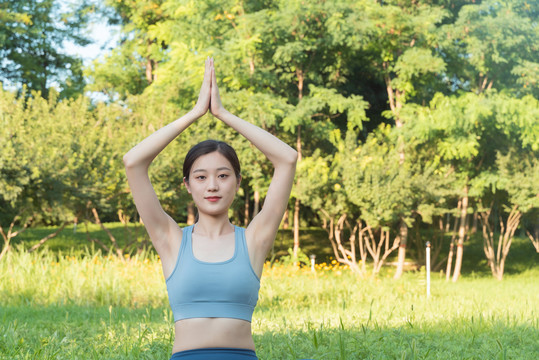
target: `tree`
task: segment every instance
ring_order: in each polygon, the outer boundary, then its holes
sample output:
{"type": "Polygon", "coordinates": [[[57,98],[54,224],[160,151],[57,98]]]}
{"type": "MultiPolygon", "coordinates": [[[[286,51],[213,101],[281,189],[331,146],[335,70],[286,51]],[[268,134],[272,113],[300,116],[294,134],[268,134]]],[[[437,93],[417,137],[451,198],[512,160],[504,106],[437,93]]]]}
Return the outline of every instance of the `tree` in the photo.
{"type": "MultiPolygon", "coordinates": [[[[483,171],[487,170],[492,160],[490,155],[494,145],[492,142],[488,142],[485,134],[492,128],[489,104],[486,98],[468,93],[461,96],[446,97],[441,94],[435,95],[428,108],[416,107],[416,111],[406,115],[416,119],[410,130],[417,132],[419,137],[425,139],[431,139],[424,144],[433,147],[433,152],[438,154],[441,163],[449,167],[455,172],[456,178],[452,185],[453,196],[459,197],[460,213],[456,258],[453,281],[459,278],[464,243],[467,235],[466,221],[468,212],[469,195],[477,196],[482,192],[476,188],[470,189],[470,185],[474,178],[483,171]]],[[[447,260],[452,263],[452,257],[447,260]]]]}
{"type": "MultiPolygon", "coordinates": [[[[296,146],[301,154],[290,210],[294,209],[296,250],[299,246],[299,220],[314,224],[323,223],[340,262],[357,262],[354,251],[363,246],[357,254],[382,260],[385,244],[391,249],[395,238],[399,240],[399,276],[407,247],[414,239],[410,229],[420,230],[437,223],[439,236],[453,226],[457,257],[454,278],[458,277],[467,232],[468,214],[478,212],[480,202],[496,196],[501,207],[510,206],[508,193],[501,185],[496,150],[508,145],[513,148],[515,138],[528,133],[520,142],[530,142],[536,129],[527,123],[521,126],[502,119],[527,117],[502,111],[496,101],[509,106],[508,99],[531,101],[536,94],[533,51],[537,46],[537,29],[534,25],[535,3],[528,7],[521,0],[472,4],[472,0],[446,1],[302,1],[178,0],[106,1],[115,14],[112,20],[122,25],[124,42],[87,72],[93,82],[87,89],[105,92],[111,101],[94,107],[100,114],[84,115],[83,126],[98,122],[87,138],[74,140],[70,144],[82,150],[80,161],[72,167],[83,171],[72,180],[82,189],[91,188],[93,182],[103,182],[107,186],[81,192],[80,197],[91,199],[101,218],[110,220],[118,209],[137,217],[121,187],[122,176],[108,161],[156,129],[193,107],[200,84],[203,58],[215,56],[225,107],[296,146]],[[100,140],[98,132],[126,135],[112,145],[100,140]],[[103,175],[84,167],[84,162],[103,169],[103,175]],[[496,183],[499,191],[495,195],[487,185],[496,183]],[[102,200],[90,192],[97,189],[104,194],[102,200]],[[512,135],[503,133],[515,128],[522,129],[512,135]],[[356,159],[359,152],[368,166],[356,159]],[[299,216],[315,212],[319,217],[299,216]],[[104,159],[92,158],[93,151],[104,159]],[[399,187],[403,194],[390,192],[399,187]],[[378,195],[369,194],[380,187],[378,195]],[[515,18],[520,24],[508,23],[515,18]]],[[[168,147],[152,165],[151,180],[167,212],[182,220],[195,213],[181,189],[181,175],[177,168],[188,147],[208,137],[223,139],[233,144],[242,160],[245,175],[239,199],[233,204],[232,220],[245,224],[260,210],[271,174],[271,165],[234,132],[208,115],[168,147]]],[[[535,209],[521,214],[530,231],[535,209]]],[[[92,208],[81,202],[77,204],[93,220],[92,208]]],[[[535,113],[528,105],[526,115],[535,113]]],[[[12,20],[24,21],[13,13],[12,20]]]]}
{"type": "MultiPolygon", "coordinates": [[[[11,239],[21,232],[16,228],[25,229],[34,224],[60,224],[60,229],[68,223],[78,220],[96,222],[106,230],[100,218],[112,219],[120,209],[124,213],[130,213],[127,203],[128,192],[121,157],[126,151],[127,143],[137,131],[127,121],[129,112],[115,104],[110,105],[100,104],[94,108],[90,108],[90,99],[83,97],[59,100],[58,95],[52,90],[47,101],[34,92],[32,96],[23,95],[16,97],[14,93],[2,91],[0,95],[0,109],[3,121],[0,143],[5,150],[0,157],[0,224],[9,230],[1,232],[4,238],[3,252],[8,251],[11,239]]],[[[119,255],[123,251],[111,235],[112,245],[119,255]]],[[[41,245],[51,237],[40,240],[31,250],[41,245]]]]}
{"type": "Polygon", "coordinates": [[[103,58],[95,60],[90,68],[86,69],[85,74],[92,80],[87,88],[91,91],[103,92],[111,100],[125,100],[128,95],[140,94],[157,79],[156,71],[159,63],[164,59],[167,43],[157,38],[152,30],[158,23],[166,21],[166,14],[163,10],[163,0],[146,0],[142,1],[126,0],[115,1],[111,0],[105,0],[105,5],[99,10],[107,15],[110,24],[121,26],[121,38],[119,46],[103,58]]]}
{"type": "MultiPolygon", "coordinates": [[[[343,67],[342,50],[334,47],[326,25],[327,18],[334,9],[324,2],[307,3],[295,2],[272,2],[247,4],[237,1],[216,0],[208,3],[166,1],[160,7],[164,12],[163,19],[147,29],[162,43],[167,44],[167,52],[156,74],[156,79],[143,93],[150,99],[168,99],[179,108],[188,109],[192,106],[193,94],[196,94],[202,59],[209,54],[214,54],[218,59],[217,63],[223,82],[222,88],[224,100],[232,99],[231,104],[241,115],[271,131],[277,131],[286,139],[293,135],[298,146],[309,144],[308,148],[299,149],[307,155],[319,146],[330,147],[326,139],[327,131],[331,131],[333,118],[341,117],[340,123],[345,125],[347,116],[339,116],[346,111],[353,115],[352,109],[365,106],[358,97],[332,90],[324,92],[326,86],[336,87],[346,81],[342,74],[343,67]],[[256,110],[252,104],[254,99],[264,102],[262,114],[259,104],[256,110]],[[312,128],[306,135],[296,130],[304,125],[312,128]],[[310,99],[310,91],[316,94],[310,99]],[[324,101],[324,96],[332,97],[324,101]]],[[[263,196],[264,182],[259,179],[248,179],[254,195],[254,209],[263,196]]],[[[267,180],[270,176],[269,169],[258,161],[252,161],[255,166],[252,172],[267,180]]],[[[296,252],[299,245],[299,199],[295,224],[296,252]]],[[[220,129],[221,137],[230,138],[227,129],[220,129]]],[[[345,1],[338,6],[348,6],[345,1]]],[[[247,150],[246,157],[252,158],[247,150]]]]}
{"type": "MultiPolygon", "coordinates": [[[[404,114],[415,119],[410,125],[410,132],[420,139],[424,139],[423,147],[438,156],[441,166],[451,169],[457,177],[452,184],[452,193],[448,197],[458,197],[460,214],[459,239],[457,246],[457,255],[453,277],[453,282],[459,278],[464,241],[467,235],[467,222],[468,206],[472,207],[474,203],[478,204],[490,194],[492,189],[508,183],[503,181],[503,173],[499,172],[497,162],[498,152],[505,156],[510,149],[520,149],[514,154],[533,154],[539,146],[537,142],[537,126],[534,120],[538,101],[531,96],[521,99],[515,99],[491,90],[483,94],[464,93],[459,96],[450,96],[436,95],[428,107],[417,107],[413,112],[404,114]],[[468,199],[473,204],[468,205],[468,199]]],[[[514,193],[528,194],[522,189],[514,193]]],[[[452,261],[451,255],[447,261],[452,261]]]]}
{"type": "Polygon", "coordinates": [[[497,280],[502,280],[506,258],[509,252],[513,237],[520,224],[523,215],[536,213],[539,208],[539,151],[539,127],[536,120],[539,107],[539,101],[530,96],[519,99],[509,98],[501,94],[495,94],[491,97],[492,106],[498,129],[500,133],[497,137],[501,146],[497,150],[493,171],[482,174],[476,181],[484,183],[485,191],[484,202],[491,202],[480,212],[483,228],[484,250],[493,275],[497,280]],[[499,231],[499,236],[496,243],[495,232],[499,231]]]}
{"type": "Polygon", "coordinates": [[[51,131],[51,126],[54,122],[51,115],[51,105],[56,99],[49,102],[40,97],[35,92],[33,98],[27,96],[23,93],[18,99],[13,92],[0,91],[0,111],[2,115],[3,125],[0,134],[0,145],[3,150],[0,156],[0,227],[4,228],[9,223],[7,232],[2,229],[1,233],[4,241],[2,256],[10,249],[11,240],[34,223],[62,222],[66,220],[66,213],[61,201],[65,188],[65,184],[61,182],[57,173],[59,162],[64,160],[56,147],[51,145],[62,135],[51,131]],[[40,121],[35,121],[37,116],[40,121]]]}
{"type": "Polygon", "coordinates": [[[448,77],[455,88],[478,93],[490,89],[506,90],[516,96],[522,96],[528,94],[538,95],[539,87],[536,75],[538,66],[536,53],[539,48],[539,33],[536,20],[539,13],[539,5],[535,2],[530,2],[523,0],[507,0],[503,1],[487,0],[479,3],[463,6],[454,22],[443,26],[441,30],[446,35],[440,38],[444,56],[450,70],[448,77]]]}
{"type": "MultiPolygon", "coordinates": [[[[359,96],[341,91],[342,85],[350,81],[346,66],[351,59],[350,51],[335,39],[339,36],[339,28],[332,25],[332,19],[343,12],[348,13],[350,9],[350,2],[340,1],[329,4],[323,1],[306,2],[302,1],[278,1],[276,9],[270,17],[269,29],[262,38],[276,45],[264,48],[265,66],[276,73],[275,83],[271,84],[273,90],[285,97],[290,104],[294,104],[296,109],[283,120],[283,127],[294,134],[299,163],[317,148],[327,146],[327,135],[332,128],[325,119],[332,119],[332,123],[340,123],[345,130],[347,121],[358,124],[359,113],[364,111],[363,99],[359,96]],[[331,101],[324,101],[324,95],[343,105],[331,106],[331,101]],[[346,117],[341,115],[347,107],[349,109],[346,117]],[[325,127],[327,129],[320,132],[316,131],[325,127]]],[[[293,191],[294,201],[294,255],[299,248],[300,197],[293,191]]],[[[295,188],[299,188],[301,176],[297,176],[295,188]]]]}
{"type": "Polygon", "coordinates": [[[342,179],[348,200],[359,208],[359,215],[355,229],[358,233],[360,252],[367,251],[373,260],[373,274],[378,273],[383,263],[391,253],[399,247],[402,234],[397,231],[395,235],[391,229],[403,219],[410,227],[415,220],[411,214],[420,214],[424,221],[430,222],[440,197],[436,192],[443,176],[437,173],[436,162],[417,162],[410,156],[401,163],[397,148],[402,130],[381,124],[378,129],[369,135],[365,143],[357,145],[357,140],[348,133],[343,154],[339,157],[344,158],[342,179]]]}
{"type": "Polygon", "coordinates": [[[83,32],[89,13],[85,2],[70,8],[61,8],[58,2],[54,0],[4,0],[0,6],[0,45],[0,56],[3,60],[0,66],[0,79],[4,84],[28,95],[32,93],[22,91],[23,85],[30,90],[38,91],[47,99],[50,87],[57,87],[62,98],[77,95],[82,92],[84,85],[82,74],[82,62],[79,58],[65,54],[62,50],[65,41],[70,41],[78,45],[85,45],[89,43],[83,32]]]}
{"type": "MultiPolygon", "coordinates": [[[[346,36],[341,36],[339,40],[345,43],[356,41],[359,33],[369,35],[369,41],[363,44],[359,41],[351,44],[369,63],[370,69],[385,85],[389,110],[383,114],[393,121],[398,129],[404,125],[401,110],[408,101],[427,101],[433,95],[432,90],[441,87],[441,75],[445,69],[445,61],[435,49],[437,45],[437,28],[448,15],[447,11],[440,7],[420,1],[410,3],[398,1],[386,1],[379,3],[360,2],[349,15],[335,21],[335,26],[345,30],[346,36]]],[[[406,219],[411,214],[405,214],[400,220],[399,225],[400,241],[397,272],[394,277],[399,278],[402,273],[408,235],[408,228],[406,219]]],[[[405,162],[404,140],[402,137],[397,148],[401,163],[405,162]]]]}

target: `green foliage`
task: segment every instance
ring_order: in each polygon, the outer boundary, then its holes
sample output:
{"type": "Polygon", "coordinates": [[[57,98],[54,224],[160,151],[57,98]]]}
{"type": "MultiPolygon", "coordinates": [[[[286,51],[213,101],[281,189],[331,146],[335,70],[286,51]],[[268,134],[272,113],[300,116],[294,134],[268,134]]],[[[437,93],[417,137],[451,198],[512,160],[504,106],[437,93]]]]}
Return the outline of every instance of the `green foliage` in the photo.
{"type": "MultiPolygon", "coordinates": [[[[343,182],[349,201],[358,206],[361,213],[361,218],[373,227],[388,226],[402,218],[407,218],[413,206],[413,195],[415,191],[413,181],[413,175],[406,163],[402,165],[395,147],[395,140],[391,138],[390,133],[391,129],[386,126],[382,126],[368,137],[365,143],[356,148],[352,147],[345,150],[343,169],[343,182]]],[[[410,222],[410,218],[405,221],[410,222]]]]}
{"type": "Polygon", "coordinates": [[[8,224],[18,215],[22,217],[24,223],[27,218],[35,214],[42,214],[42,210],[49,208],[55,208],[60,199],[63,187],[53,175],[56,165],[54,156],[58,149],[46,147],[48,140],[45,136],[48,132],[35,131],[50,124],[47,118],[36,121],[35,116],[49,114],[47,101],[39,97],[34,100],[25,101],[24,97],[17,99],[13,94],[1,91],[2,133],[0,139],[2,148],[5,150],[1,152],[0,209],[0,219],[3,225],[8,224]]]}
{"type": "Polygon", "coordinates": [[[129,0],[123,1],[103,0],[105,7],[102,12],[108,13],[109,24],[121,25],[121,40],[119,46],[101,59],[96,59],[90,68],[85,69],[85,75],[91,79],[87,90],[105,93],[109,100],[125,100],[128,96],[142,93],[156,78],[156,69],[165,56],[166,44],[158,39],[152,31],[153,27],[167,19],[162,7],[164,1],[158,0],[133,1],[129,0]]]}
{"type": "Polygon", "coordinates": [[[86,88],[87,91],[94,91],[104,93],[110,100],[125,100],[128,95],[133,94],[140,94],[146,88],[147,84],[143,70],[139,64],[141,59],[134,50],[134,41],[127,41],[119,48],[115,49],[103,59],[96,59],[91,66],[85,69],[85,74],[89,79],[90,83],[86,88]]]}
{"type": "Polygon", "coordinates": [[[497,173],[498,177],[497,188],[506,192],[510,206],[516,205],[523,214],[534,210],[539,211],[539,183],[539,160],[537,156],[532,156],[529,154],[517,154],[514,152],[508,152],[505,156],[499,153],[496,162],[498,171],[497,173]]]}
{"type": "Polygon", "coordinates": [[[1,159],[2,165],[0,194],[2,225],[9,224],[15,214],[22,211],[38,220],[46,223],[70,220],[74,217],[88,217],[92,215],[86,212],[93,207],[114,213],[125,205],[126,187],[123,166],[121,159],[126,147],[118,135],[122,130],[118,125],[125,116],[125,111],[116,105],[100,105],[91,111],[88,98],[81,97],[76,100],[58,101],[53,92],[48,101],[38,96],[15,98],[12,93],[2,92],[0,96],[0,108],[3,124],[0,140],[7,151],[2,153],[1,159]]]}
{"type": "Polygon", "coordinates": [[[537,89],[539,82],[539,63],[531,61],[525,60],[521,60],[518,65],[517,65],[511,70],[511,74],[516,77],[516,84],[522,87],[519,89],[524,93],[533,93],[537,99],[537,89]]]}
{"type": "MultiPolygon", "coordinates": [[[[224,105],[230,111],[278,136],[291,145],[301,147],[303,157],[297,168],[297,184],[292,193],[303,205],[303,221],[316,226],[344,214],[392,229],[400,220],[426,229],[443,214],[452,214],[466,184],[470,186],[470,212],[495,199],[501,209],[519,204],[528,229],[537,227],[537,163],[539,144],[537,54],[539,47],[538,4],[525,0],[485,1],[337,1],[269,0],[244,2],[235,0],[120,0],[92,1],[94,7],[59,8],[57,1],[7,1],[0,5],[0,53],[4,59],[0,73],[5,85],[18,85],[22,94],[0,92],[0,147],[0,220],[5,227],[19,213],[53,225],[77,216],[90,219],[93,206],[108,220],[114,220],[119,210],[136,220],[136,211],[129,196],[121,161],[122,154],[144,138],[194,106],[200,86],[205,57],[214,56],[224,105]],[[62,55],[58,44],[65,40],[84,44],[81,32],[93,11],[101,11],[112,23],[121,25],[121,40],[117,47],[85,69],[89,90],[107,95],[105,105],[85,99],[67,100],[83,88],[79,60],[62,55]],[[56,81],[61,93],[50,89],[56,81]]],[[[208,115],[189,128],[154,161],[150,173],[152,183],[166,211],[179,221],[185,219],[188,196],[182,189],[181,162],[189,147],[209,137],[228,141],[236,148],[243,165],[241,197],[233,204],[233,221],[244,223],[245,208],[253,204],[255,191],[263,200],[272,176],[272,165],[242,137],[208,115]]]]}
{"type": "MultiPolygon", "coordinates": [[[[500,174],[497,171],[496,159],[499,153],[505,155],[512,152],[514,161],[521,155],[525,157],[536,157],[539,138],[539,128],[534,118],[538,108],[537,100],[529,96],[519,99],[495,92],[490,92],[484,95],[466,93],[460,96],[447,97],[437,93],[428,108],[418,107],[410,107],[403,112],[403,118],[411,119],[405,129],[407,138],[418,140],[423,143],[423,151],[430,151],[439,157],[441,169],[456,168],[461,181],[470,181],[472,185],[471,195],[480,197],[484,192],[495,188],[500,174]]],[[[464,185],[456,183],[456,189],[464,185]]]]}
{"type": "MultiPolygon", "coordinates": [[[[59,87],[61,97],[69,97],[81,94],[84,84],[82,76],[82,62],[79,58],[65,54],[62,50],[64,40],[80,45],[85,45],[89,42],[85,36],[83,31],[87,21],[88,14],[86,1],[61,7],[57,0],[5,0],[0,5],[0,56],[3,60],[0,64],[0,79],[4,84],[22,91],[23,84],[30,90],[38,91],[47,99],[50,87],[59,87]]],[[[30,91],[25,94],[30,95],[30,91]]]]}
{"type": "Polygon", "coordinates": [[[385,116],[399,118],[399,104],[412,99],[418,102],[423,102],[433,95],[432,90],[444,87],[441,75],[446,71],[446,65],[442,55],[437,49],[438,45],[439,27],[448,16],[448,12],[442,6],[420,2],[410,4],[397,1],[391,1],[376,5],[368,15],[374,27],[373,39],[366,47],[372,62],[372,71],[376,71],[386,84],[392,113],[387,112],[385,116]]]}
{"type": "Polygon", "coordinates": [[[342,172],[341,168],[342,164],[337,158],[341,155],[338,153],[333,156],[322,157],[319,151],[315,151],[313,155],[303,160],[298,166],[298,173],[300,177],[299,185],[295,190],[301,201],[308,206],[319,213],[328,220],[351,210],[352,206],[349,202],[342,186],[342,172]]]}
{"type": "Polygon", "coordinates": [[[446,37],[442,40],[448,53],[455,58],[449,59],[455,78],[457,87],[478,92],[493,88],[517,94],[533,93],[537,96],[538,83],[527,75],[530,68],[536,60],[536,54],[539,47],[539,39],[536,19],[539,12],[538,3],[519,0],[495,1],[483,1],[479,4],[470,4],[462,7],[455,22],[444,27],[446,37]],[[529,77],[525,87],[521,86],[523,78],[529,77]]]}

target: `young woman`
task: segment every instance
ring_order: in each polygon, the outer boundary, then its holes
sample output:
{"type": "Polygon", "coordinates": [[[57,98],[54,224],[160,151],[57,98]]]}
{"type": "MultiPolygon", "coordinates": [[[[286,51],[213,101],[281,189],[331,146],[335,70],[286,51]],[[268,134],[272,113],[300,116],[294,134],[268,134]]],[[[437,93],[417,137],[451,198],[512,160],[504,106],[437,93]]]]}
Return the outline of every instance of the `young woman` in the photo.
{"type": "Polygon", "coordinates": [[[251,317],[258,298],[259,282],[266,257],[271,248],[289,199],[294,176],[297,157],[296,151],[269,133],[231,114],[222,105],[217,85],[213,59],[208,58],[205,63],[204,79],[196,105],[189,113],[152,134],[129,151],[123,158],[129,183],[137,209],[155,248],[161,260],[175,322],[175,336],[172,359],[257,359],[251,332],[251,317]],[[194,225],[182,229],[162,208],[149,180],[148,169],[154,158],[174,139],[209,110],[217,118],[237,131],[264,153],[274,166],[274,174],[264,202],[263,208],[244,230],[229,223],[228,211],[239,188],[241,179],[239,162],[233,149],[225,143],[211,140],[200,143],[189,151],[184,164],[184,183],[198,209],[198,220],[194,225]]]}

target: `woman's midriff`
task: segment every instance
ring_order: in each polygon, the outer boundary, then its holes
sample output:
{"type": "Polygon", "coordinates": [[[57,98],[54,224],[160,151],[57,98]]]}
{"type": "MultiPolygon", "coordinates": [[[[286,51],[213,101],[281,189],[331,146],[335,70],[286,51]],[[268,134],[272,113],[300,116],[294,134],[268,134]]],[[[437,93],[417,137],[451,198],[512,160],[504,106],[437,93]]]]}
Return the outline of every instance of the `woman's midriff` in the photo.
{"type": "Polygon", "coordinates": [[[186,319],[175,322],[175,339],[173,347],[173,353],[188,350],[200,348],[223,347],[239,348],[255,350],[254,342],[251,333],[251,323],[243,320],[227,318],[194,318],[190,319],[186,319]]]}

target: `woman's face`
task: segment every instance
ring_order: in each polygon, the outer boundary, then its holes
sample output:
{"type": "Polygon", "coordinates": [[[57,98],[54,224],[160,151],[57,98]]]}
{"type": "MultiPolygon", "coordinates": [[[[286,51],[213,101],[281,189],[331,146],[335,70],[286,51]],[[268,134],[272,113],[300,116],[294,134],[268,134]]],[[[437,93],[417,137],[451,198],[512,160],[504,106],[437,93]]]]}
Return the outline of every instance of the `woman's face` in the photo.
{"type": "Polygon", "coordinates": [[[218,215],[223,213],[227,213],[239,188],[240,183],[240,179],[237,179],[231,164],[223,155],[218,152],[213,152],[197,158],[190,169],[188,182],[184,178],[184,183],[189,193],[191,194],[199,212],[211,215],[218,215]]]}

